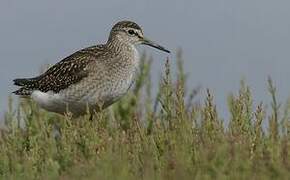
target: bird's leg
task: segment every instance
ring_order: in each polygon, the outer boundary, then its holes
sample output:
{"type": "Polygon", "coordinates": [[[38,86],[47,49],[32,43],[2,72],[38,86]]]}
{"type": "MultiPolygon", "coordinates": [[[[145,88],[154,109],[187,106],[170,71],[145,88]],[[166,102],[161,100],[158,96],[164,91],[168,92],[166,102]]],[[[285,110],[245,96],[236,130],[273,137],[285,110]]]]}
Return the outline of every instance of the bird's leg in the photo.
{"type": "Polygon", "coordinates": [[[94,112],[90,112],[90,116],[89,120],[92,121],[93,121],[94,112]]]}
{"type": "Polygon", "coordinates": [[[113,126],[114,126],[118,123],[116,121],[114,112],[112,107],[109,107],[109,113],[111,122],[110,120],[110,122],[112,125],[113,126]]]}
{"type": "Polygon", "coordinates": [[[87,115],[89,114],[90,116],[89,117],[89,121],[93,121],[94,112],[90,107],[88,103],[87,105],[87,109],[86,107],[87,115]]]}

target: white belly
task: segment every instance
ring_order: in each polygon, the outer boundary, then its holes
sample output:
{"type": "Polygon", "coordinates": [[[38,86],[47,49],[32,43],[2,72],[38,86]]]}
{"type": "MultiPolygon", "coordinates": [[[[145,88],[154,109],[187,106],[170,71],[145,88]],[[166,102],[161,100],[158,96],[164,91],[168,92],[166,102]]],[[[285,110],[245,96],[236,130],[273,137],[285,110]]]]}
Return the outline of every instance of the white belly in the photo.
{"type": "Polygon", "coordinates": [[[38,90],[36,90],[32,92],[31,96],[34,101],[41,107],[49,111],[60,113],[62,113],[66,112],[67,106],[67,104],[60,95],[52,92],[47,92],[45,93],[38,90]]]}
{"type": "MultiPolygon", "coordinates": [[[[54,93],[50,91],[45,93],[38,90],[33,91],[31,96],[34,101],[41,107],[49,111],[58,113],[63,114],[67,112],[67,111],[71,112],[75,116],[84,115],[87,111],[87,107],[91,110],[99,108],[105,108],[112,104],[118,100],[125,95],[133,83],[134,75],[132,74],[130,78],[126,80],[122,80],[117,82],[112,88],[97,90],[99,89],[92,89],[83,92],[84,94],[75,95],[71,95],[72,93],[70,89],[62,91],[59,93],[54,93]]],[[[77,89],[78,87],[73,88],[77,89]]]]}

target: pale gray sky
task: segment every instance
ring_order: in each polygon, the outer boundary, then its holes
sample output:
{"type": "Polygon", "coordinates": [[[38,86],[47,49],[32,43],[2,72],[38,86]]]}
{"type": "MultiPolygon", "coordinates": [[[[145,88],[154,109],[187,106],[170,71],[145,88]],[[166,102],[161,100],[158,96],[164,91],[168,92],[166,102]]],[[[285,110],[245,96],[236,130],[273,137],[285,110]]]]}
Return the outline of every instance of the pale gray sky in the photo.
{"type": "MultiPolygon", "coordinates": [[[[194,87],[200,85],[205,88],[213,89],[220,111],[224,111],[226,106],[226,97],[229,92],[238,90],[240,79],[244,77],[251,86],[257,102],[267,97],[266,79],[268,75],[272,76],[277,86],[280,100],[284,101],[290,95],[290,82],[288,82],[290,59],[290,1],[286,0],[167,0],[160,1],[152,0],[126,0],[120,1],[116,0],[96,1],[54,0],[47,1],[31,0],[0,0],[0,81],[1,85],[0,98],[0,109],[4,110],[9,93],[16,88],[12,85],[12,80],[17,77],[29,77],[37,74],[41,65],[48,63],[55,63],[78,49],[95,44],[105,42],[112,25],[119,20],[129,19],[135,21],[142,26],[146,35],[174,52],[179,47],[183,48],[186,70],[190,76],[189,86],[194,87]]],[[[148,47],[146,51],[153,55],[155,61],[154,70],[158,74],[163,66],[167,54],[152,49],[148,47]]],[[[174,53],[169,57],[174,58],[174,53]]]]}

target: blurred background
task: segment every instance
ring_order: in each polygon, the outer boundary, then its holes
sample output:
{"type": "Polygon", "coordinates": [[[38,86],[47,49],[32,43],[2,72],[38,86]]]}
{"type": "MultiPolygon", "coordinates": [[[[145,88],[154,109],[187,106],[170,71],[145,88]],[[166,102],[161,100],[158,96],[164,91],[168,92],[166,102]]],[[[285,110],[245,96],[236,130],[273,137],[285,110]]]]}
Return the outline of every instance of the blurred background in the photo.
{"type": "MultiPolygon", "coordinates": [[[[56,0],[45,1],[33,0],[0,0],[0,115],[5,111],[7,104],[7,97],[17,88],[13,86],[12,79],[20,77],[29,77],[38,75],[41,66],[45,64],[53,64],[75,51],[88,46],[106,42],[110,30],[113,24],[120,20],[133,20],[143,27],[146,36],[174,52],[169,55],[170,59],[175,60],[177,48],[182,48],[185,70],[189,74],[188,88],[201,86],[203,93],[205,88],[209,88],[213,93],[220,113],[226,118],[227,96],[230,92],[236,92],[239,88],[240,80],[244,79],[251,87],[256,102],[267,101],[269,97],[267,90],[267,76],[271,76],[277,88],[278,100],[285,102],[290,92],[290,82],[288,82],[290,61],[290,1],[282,0],[245,0],[241,1],[229,0],[154,0],[92,1],[56,0]]],[[[140,47],[141,52],[145,50],[148,55],[152,55],[154,59],[154,80],[158,80],[168,54],[146,47],[140,47]]]]}

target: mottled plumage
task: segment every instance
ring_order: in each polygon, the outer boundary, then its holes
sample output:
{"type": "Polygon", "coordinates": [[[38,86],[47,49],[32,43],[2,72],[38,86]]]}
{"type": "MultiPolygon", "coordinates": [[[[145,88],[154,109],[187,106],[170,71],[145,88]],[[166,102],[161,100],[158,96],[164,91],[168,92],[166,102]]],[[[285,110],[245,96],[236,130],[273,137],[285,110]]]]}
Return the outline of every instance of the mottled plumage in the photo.
{"type": "Polygon", "coordinates": [[[30,96],[43,108],[49,111],[60,113],[64,113],[68,110],[76,116],[84,114],[88,106],[91,111],[96,110],[100,106],[104,108],[115,102],[127,92],[134,80],[136,70],[139,64],[139,56],[135,46],[139,44],[146,44],[164,51],[169,52],[169,51],[155,43],[145,38],[141,29],[136,23],[129,21],[121,21],[114,25],[112,29],[108,40],[106,44],[93,46],[83,49],[72,54],[50,68],[44,73],[39,76],[32,78],[23,78],[14,80],[14,84],[22,87],[13,93],[17,95],[26,96],[30,96]]]}
{"type": "Polygon", "coordinates": [[[52,91],[57,94],[61,90],[66,88],[72,84],[76,83],[89,74],[87,66],[91,63],[101,55],[103,51],[103,45],[97,45],[99,46],[94,46],[86,48],[82,50],[78,51],[64,59],[50,68],[43,74],[39,76],[34,78],[20,79],[15,79],[14,84],[18,86],[24,86],[17,91],[13,92],[18,95],[31,95],[32,91],[36,89],[44,92],[52,91]]]}

